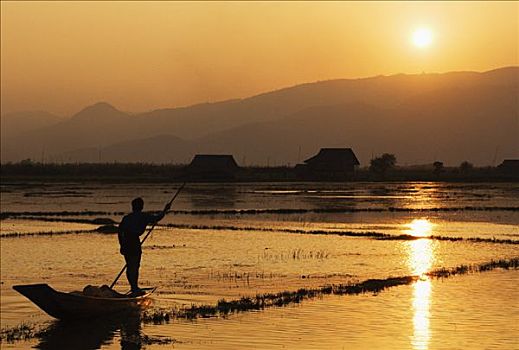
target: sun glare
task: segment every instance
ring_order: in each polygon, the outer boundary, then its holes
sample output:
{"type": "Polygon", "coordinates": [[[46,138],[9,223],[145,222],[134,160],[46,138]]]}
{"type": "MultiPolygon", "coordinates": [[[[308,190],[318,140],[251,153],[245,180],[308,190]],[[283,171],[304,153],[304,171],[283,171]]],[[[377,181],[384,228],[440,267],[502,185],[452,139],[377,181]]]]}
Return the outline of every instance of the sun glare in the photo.
{"type": "Polygon", "coordinates": [[[427,28],[419,28],[413,32],[412,39],[413,43],[416,47],[423,48],[427,47],[431,44],[433,39],[433,35],[431,31],[427,28]]]}
{"type": "Polygon", "coordinates": [[[407,229],[406,231],[410,234],[417,237],[425,237],[429,235],[430,235],[431,231],[432,231],[433,225],[429,220],[425,219],[414,219],[413,221],[405,225],[407,229]]]}

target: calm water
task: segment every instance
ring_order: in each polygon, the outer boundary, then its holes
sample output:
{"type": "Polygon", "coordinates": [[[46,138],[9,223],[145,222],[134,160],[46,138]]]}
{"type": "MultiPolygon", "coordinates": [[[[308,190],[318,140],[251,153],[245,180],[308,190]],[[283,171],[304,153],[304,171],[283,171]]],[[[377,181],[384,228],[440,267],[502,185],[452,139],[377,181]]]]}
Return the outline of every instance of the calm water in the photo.
{"type": "MultiPolygon", "coordinates": [[[[271,292],[393,276],[418,275],[433,269],[519,256],[519,245],[462,241],[416,240],[377,240],[369,238],[310,234],[314,230],[328,231],[377,232],[394,235],[469,237],[519,240],[519,186],[515,184],[371,183],[340,184],[204,184],[188,185],[173,207],[183,213],[167,216],[163,223],[184,224],[184,228],[158,227],[146,244],[141,271],[141,285],[159,286],[154,308],[169,308],[271,292]],[[310,232],[306,234],[290,233],[296,229],[310,232]]],[[[47,338],[9,344],[2,342],[2,348],[63,347],[59,339],[68,342],[68,348],[120,348],[147,339],[174,339],[173,343],[163,345],[148,341],[145,348],[309,348],[375,348],[386,349],[519,348],[519,296],[516,290],[519,274],[515,271],[496,271],[456,277],[441,281],[424,279],[410,286],[396,287],[375,296],[328,296],[297,305],[192,322],[178,321],[163,325],[99,325],[92,329],[52,323],[49,317],[11,289],[12,285],[43,282],[63,291],[77,290],[88,284],[109,284],[123,265],[115,235],[88,233],[48,236],[41,233],[95,229],[98,225],[69,221],[77,219],[111,218],[117,221],[122,215],[112,213],[126,211],[132,197],[143,196],[148,210],[159,210],[177,188],[169,184],[108,185],[67,183],[47,185],[2,184],[2,212],[14,215],[1,221],[1,233],[40,233],[36,235],[1,238],[1,327],[8,327],[27,322],[43,327],[53,327],[47,338]],[[63,214],[63,211],[97,211],[91,215],[63,214]],[[90,343],[81,342],[86,336],[92,338],[90,343]]],[[[122,278],[117,287],[121,292],[128,289],[122,278]]]]}

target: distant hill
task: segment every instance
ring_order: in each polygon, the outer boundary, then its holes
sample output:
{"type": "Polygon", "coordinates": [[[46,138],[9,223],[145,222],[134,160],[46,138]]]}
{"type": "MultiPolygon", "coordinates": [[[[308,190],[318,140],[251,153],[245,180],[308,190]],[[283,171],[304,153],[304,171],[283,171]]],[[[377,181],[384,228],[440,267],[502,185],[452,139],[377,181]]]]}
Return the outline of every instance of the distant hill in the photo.
{"type": "Polygon", "coordinates": [[[58,162],[72,162],[79,159],[83,162],[140,162],[163,163],[186,163],[190,161],[190,157],[194,149],[193,145],[189,142],[172,135],[159,135],[153,137],[129,141],[125,141],[108,146],[99,148],[84,148],[56,155],[50,160],[58,162]]]}
{"type": "Polygon", "coordinates": [[[29,112],[10,113],[1,115],[0,120],[0,128],[2,137],[7,136],[14,137],[26,132],[42,128],[56,123],[64,119],[64,118],[42,111],[27,111],[29,112]]]}
{"type": "Polygon", "coordinates": [[[64,118],[42,111],[27,111],[29,112],[10,113],[1,115],[0,120],[0,133],[1,147],[2,161],[4,161],[4,154],[10,155],[23,154],[26,145],[25,145],[17,139],[21,137],[24,139],[23,135],[35,130],[41,129],[57,123],[64,119],[64,118]]]}
{"type": "MultiPolygon", "coordinates": [[[[251,162],[281,164],[300,162],[314,154],[322,147],[353,147],[362,165],[367,165],[371,156],[387,152],[396,154],[400,163],[414,164],[431,162],[439,160],[451,165],[457,165],[465,160],[479,164],[492,164],[495,157],[516,157],[519,146],[518,106],[517,102],[518,88],[488,86],[475,89],[468,87],[454,87],[414,96],[399,106],[383,109],[364,104],[348,104],[307,108],[276,121],[250,124],[210,135],[201,139],[197,143],[204,146],[203,150],[235,154],[240,161],[244,157],[251,162]]],[[[498,164],[503,158],[495,160],[498,164]]]]}
{"type": "MultiPolygon", "coordinates": [[[[453,165],[465,160],[481,165],[498,163],[505,157],[518,157],[519,147],[519,67],[508,67],[482,73],[472,72],[383,76],[361,79],[342,79],[303,84],[243,99],[204,104],[181,108],[164,109],[133,115],[119,111],[107,103],[100,103],[86,108],[68,119],[22,132],[15,138],[8,137],[7,148],[2,147],[2,162],[29,158],[38,159],[44,149],[48,160],[65,161],[122,161],[184,162],[196,153],[233,153],[239,163],[267,165],[294,164],[314,154],[322,147],[352,147],[357,153],[362,165],[367,165],[371,156],[385,152],[395,153],[400,163],[429,163],[437,159],[453,165]]],[[[5,132],[8,136],[14,131],[9,126],[5,132]]]]}

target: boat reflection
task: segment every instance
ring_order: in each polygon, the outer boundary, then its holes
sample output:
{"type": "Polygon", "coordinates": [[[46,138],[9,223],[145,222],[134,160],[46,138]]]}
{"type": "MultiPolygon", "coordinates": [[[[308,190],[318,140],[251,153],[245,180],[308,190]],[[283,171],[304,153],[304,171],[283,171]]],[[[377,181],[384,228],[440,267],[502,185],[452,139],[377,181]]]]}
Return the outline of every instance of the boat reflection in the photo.
{"type": "MultiPolygon", "coordinates": [[[[432,291],[432,287],[430,279],[425,274],[431,267],[434,260],[434,251],[432,245],[432,241],[427,239],[417,239],[417,240],[406,242],[409,246],[408,252],[408,265],[412,273],[421,277],[414,285],[412,304],[413,314],[413,334],[411,340],[412,347],[416,350],[424,350],[428,349],[430,337],[430,303],[432,291]]],[[[430,235],[434,226],[428,219],[417,219],[406,225],[407,228],[406,233],[418,237],[424,237],[430,235]]]]}
{"type": "Polygon", "coordinates": [[[64,349],[87,350],[98,349],[105,345],[112,344],[115,335],[120,331],[120,344],[122,350],[135,350],[143,348],[142,339],[146,337],[141,331],[141,322],[140,317],[130,317],[123,319],[100,319],[70,322],[56,321],[53,323],[38,336],[40,341],[34,348],[47,350],[52,349],[64,349]]]}

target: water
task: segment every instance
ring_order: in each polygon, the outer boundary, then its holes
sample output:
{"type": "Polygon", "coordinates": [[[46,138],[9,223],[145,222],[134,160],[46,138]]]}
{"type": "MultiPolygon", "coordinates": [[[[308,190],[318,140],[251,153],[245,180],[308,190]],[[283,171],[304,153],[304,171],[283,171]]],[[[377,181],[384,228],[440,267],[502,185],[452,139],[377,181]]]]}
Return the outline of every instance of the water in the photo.
{"type": "MultiPolygon", "coordinates": [[[[155,299],[155,308],[171,308],[199,304],[215,304],[220,298],[232,299],[264,293],[318,287],[333,283],[345,283],[392,276],[420,275],[433,269],[486,262],[492,259],[507,259],[519,256],[519,245],[482,242],[430,240],[377,240],[372,238],[293,233],[294,230],[336,232],[340,231],[363,232],[373,231],[392,235],[431,236],[519,240],[519,185],[513,184],[372,183],[260,184],[189,184],[173,206],[182,213],[167,216],[162,224],[183,224],[184,228],[158,227],[145,246],[141,274],[141,285],[159,286],[155,299]]],[[[453,348],[518,348],[519,300],[516,290],[518,271],[495,271],[441,280],[422,279],[410,286],[396,287],[375,296],[328,296],[297,305],[192,322],[178,320],[164,325],[141,324],[103,325],[88,333],[102,335],[83,348],[116,348],[141,342],[147,348],[164,347],[189,348],[338,348],[430,349],[453,348]]],[[[45,328],[51,325],[50,339],[34,339],[12,344],[2,343],[2,348],[48,348],[62,337],[73,344],[82,338],[80,329],[53,323],[50,318],[13,290],[12,285],[44,282],[61,291],[77,290],[88,284],[109,284],[124,263],[114,235],[93,233],[66,234],[49,236],[40,233],[95,229],[98,225],[69,221],[76,219],[112,218],[117,221],[135,195],[145,198],[147,210],[160,209],[179,186],[170,184],[64,184],[2,184],[2,213],[13,215],[1,221],[1,233],[37,234],[13,238],[1,237],[1,327],[12,327],[23,321],[45,328]],[[63,214],[62,211],[97,211],[93,214],[83,213],[63,214]]],[[[124,292],[128,287],[123,277],[116,288],[124,292]]]]}
{"type": "Polygon", "coordinates": [[[516,289],[519,273],[492,272],[488,274],[465,276],[446,281],[421,281],[414,285],[395,288],[374,297],[370,295],[331,297],[310,301],[301,305],[267,310],[263,312],[237,315],[225,320],[199,320],[194,323],[184,322],[156,327],[144,327],[143,331],[153,335],[168,333],[176,335],[180,348],[193,349],[201,347],[224,348],[243,348],[248,346],[265,349],[291,348],[296,349],[464,349],[511,349],[519,347],[518,339],[519,293],[516,289]],[[489,303],[489,307],[480,307],[479,302],[484,299],[489,303]],[[498,291],[493,287],[497,281],[501,285],[498,291]],[[232,336],[240,333],[241,337],[232,336]]]}

